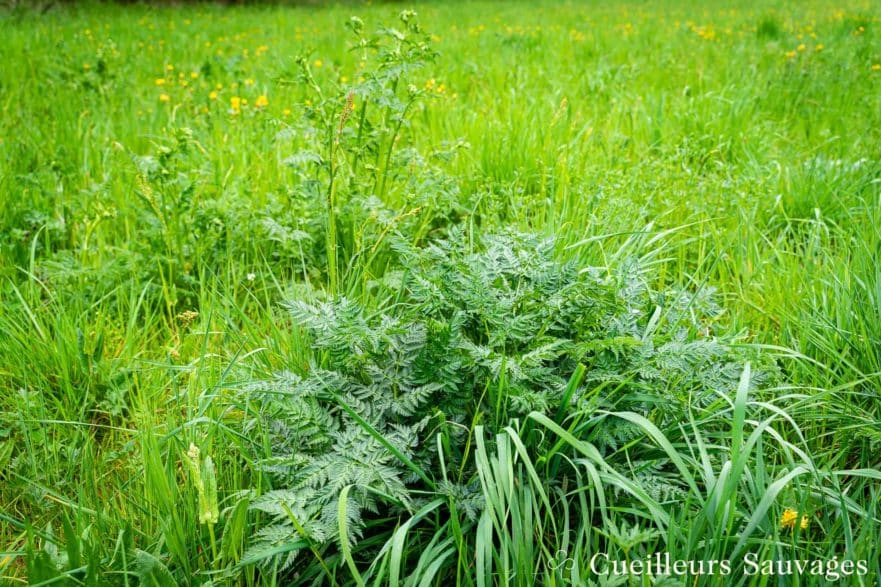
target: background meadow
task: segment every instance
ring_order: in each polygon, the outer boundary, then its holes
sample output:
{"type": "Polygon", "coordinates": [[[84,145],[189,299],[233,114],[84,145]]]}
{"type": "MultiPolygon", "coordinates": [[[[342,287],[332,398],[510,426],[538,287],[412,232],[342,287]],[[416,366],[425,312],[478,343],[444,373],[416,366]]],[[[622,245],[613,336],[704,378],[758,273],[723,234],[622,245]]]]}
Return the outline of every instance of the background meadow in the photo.
{"type": "Polygon", "coordinates": [[[601,2],[449,2],[280,7],[76,5],[0,12],[0,523],[0,577],[12,584],[467,584],[710,584],[719,577],[615,578],[590,573],[593,554],[633,561],[664,550],[683,560],[732,559],[732,584],[816,584],[823,578],[746,576],[741,558],[866,560],[870,572],[859,578],[820,573],[849,584],[880,583],[881,382],[881,20],[870,2],[601,2]]]}

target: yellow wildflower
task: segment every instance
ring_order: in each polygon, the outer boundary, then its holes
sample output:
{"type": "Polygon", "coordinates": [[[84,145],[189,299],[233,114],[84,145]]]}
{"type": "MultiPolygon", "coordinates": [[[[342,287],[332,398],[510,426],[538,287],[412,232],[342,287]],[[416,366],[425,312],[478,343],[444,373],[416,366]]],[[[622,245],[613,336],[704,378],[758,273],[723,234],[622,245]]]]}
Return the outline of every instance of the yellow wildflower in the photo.
{"type": "Polygon", "coordinates": [[[801,52],[805,51],[806,47],[807,46],[803,43],[798,45],[797,50],[801,52]]]}
{"type": "MultiPolygon", "coordinates": [[[[781,516],[780,523],[780,528],[785,529],[794,528],[797,520],[799,520],[799,513],[795,510],[791,508],[786,508],[781,516]]],[[[800,519],[799,525],[801,529],[807,529],[809,522],[809,517],[803,514],[800,519]]]]}
{"type": "Polygon", "coordinates": [[[878,63],[871,65],[871,70],[874,71],[881,71],[881,64],[876,64],[878,63]]]}
{"type": "Polygon", "coordinates": [[[91,67],[91,65],[87,63],[84,63],[83,65],[83,69],[85,70],[89,70],[91,67]]]}
{"type": "Polygon", "coordinates": [[[172,71],[174,70],[174,66],[170,64],[166,66],[166,70],[168,71],[172,71]]]}
{"type": "Polygon", "coordinates": [[[258,108],[262,108],[268,106],[269,102],[267,96],[265,95],[261,95],[256,99],[255,106],[258,108]]]}
{"type": "Polygon", "coordinates": [[[230,106],[233,111],[237,112],[240,110],[242,102],[241,98],[237,96],[233,96],[230,100],[230,106]]]}
{"type": "Polygon", "coordinates": [[[155,85],[160,86],[164,85],[166,82],[167,81],[163,78],[159,78],[155,79],[155,85]]]}
{"type": "Polygon", "coordinates": [[[218,93],[217,91],[213,91],[209,93],[209,99],[212,100],[216,100],[218,97],[218,93]]]}
{"type": "Polygon", "coordinates": [[[291,114],[291,109],[287,108],[286,107],[283,111],[283,116],[286,117],[290,116],[291,114]]]}
{"type": "Polygon", "coordinates": [[[786,52],[785,56],[790,59],[795,58],[797,53],[793,50],[794,51],[790,51],[786,52]]]}
{"type": "Polygon", "coordinates": [[[244,81],[245,85],[248,86],[252,85],[255,83],[253,79],[249,78],[244,81]]]}
{"type": "Polygon", "coordinates": [[[820,52],[825,48],[823,44],[819,44],[815,46],[815,51],[820,52]]]}
{"type": "Polygon", "coordinates": [[[170,100],[170,96],[164,93],[159,95],[159,100],[162,102],[169,102],[170,100]]]}
{"type": "Polygon", "coordinates": [[[316,59],[314,63],[314,67],[318,68],[322,67],[323,63],[320,59],[316,59]]]}
{"type": "Polygon", "coordinates": [[[192,72],[191,71],[190,76],[192,79],[196,79],[198,78],[200,74],[197,72],[192,72]]]}

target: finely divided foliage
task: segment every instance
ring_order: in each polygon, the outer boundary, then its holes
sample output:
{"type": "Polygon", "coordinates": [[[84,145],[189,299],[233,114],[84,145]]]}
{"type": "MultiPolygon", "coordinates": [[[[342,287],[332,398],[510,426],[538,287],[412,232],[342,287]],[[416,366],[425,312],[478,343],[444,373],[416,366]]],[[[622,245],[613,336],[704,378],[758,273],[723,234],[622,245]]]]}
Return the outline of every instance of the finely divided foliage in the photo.
{"type": "MultiPolygon", "coordinates": [[[[442,487],[456,508],[477,515],[473,496],[478,485],[469,429],[478,423],[490,434],[534,413],[583,417],[601,410],[629,410],[653,417],[658,426],[671,426],[689,405],[706,405],[736,386],[747,357],[719,340],[701,335],[719,312],[712,299],[675,292],[656,292],[647,286],[649,276],[634,262],[609,271],[555,261],[553,241],[519,234],[488,236],[476,243],[454,229],[450,238],[421,249],[404,249],[394,304],[368,312],[349,298],[311,303],[296,300],[287,304],[294,325],[305,330],[316,355],[302,375],[286,372],[267,382],[248,385],[247,392],[258,408],[274,454],[262,465],[280,488],[258,498],[251,507],[270,514],[275,523],[262,531],[248,558],[253,559],[303,538],[321,543],[337,538],[348,541],[362,536],[367,515],[379,518],[415,510],[435,491],[439,462],[459,473],[442,487]],[[349,487],[350,536],[335,537],[339,493],[349,487]],[[581,381],[566,389],[577,371],[581,381]],[[424,479],[409,467],[428,472],[424,479]]],[[[597,429],[595,442],[602,453],[612,453],[621,445],[639,440],[644,432],[630,421],[611,419],[597,429]]],[[[658,460],[636,466],[650,493],[681,492],[688,486],[672,481],[670,465],[658,460]]]]}

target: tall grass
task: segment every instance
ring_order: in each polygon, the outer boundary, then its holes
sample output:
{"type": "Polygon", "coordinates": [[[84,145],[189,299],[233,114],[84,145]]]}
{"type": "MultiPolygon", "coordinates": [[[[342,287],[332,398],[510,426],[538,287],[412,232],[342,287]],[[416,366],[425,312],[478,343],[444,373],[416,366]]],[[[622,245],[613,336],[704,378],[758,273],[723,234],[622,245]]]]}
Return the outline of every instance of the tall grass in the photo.
{"type": "MultiPolygon", "coordinates": [[[[862,2],[698,4],[463,3],[418,4],[419,18],[400,23],[396,6],[271,7],[77,5],[0,13],[0,413],[0,577],[13,584],[464,584],[603,584],[590,561],[639,561],[661,551],[681,560],[731,559],[733,584],[768,585],[768,577],[747,574],[744,553],[770,560],[866,560],[869,573],[837,580],[868,585],[881,582],[879,479],[881,343],[881,275],[879,271],[881,20],[862,2]],[[714,289],[724,311],[702,325],[701,337],[723,340],[780,368],[779,381],[760,380],[743,364],[741,383],[699,402],[683,387],[673,401],[616,402],[621,388],[586,383],[576,369],[559,405],[508,418],[511,381],[493,380],[467,420],[445,422],[429,435],[435,461],[415,461],[350,406],[355,421],[416,479],[413,503],[364,518],[361,537],[354,533],[358,487],[346,485],[337,504],[333,541],[302,535],[261,553],[251,547],[274,516],[253,506],[283,482],[265,465],[278,456],[272,427],[258,417],[262,404],[246,385],[283,370],[304,374],[322,360],[307,332],[286,313],[281,301],[314,303],[344,295],[372,314],[393,315],[408,299],[401,259],[457,233],[476,251],[483,236],[511,229],[555,237],[556,258],[608,276],[637,262],[658,292],[681,288],[696,299],[714,289]],[[208,456],[216,472],[218,521],[200,520],[200,474],[208,456]],[[386,22],[387,54],[350,46],[386,22]],[[626,428],[632,436],[620,445],[606,445],[610,431],[626,428]],[[401,67],[374,80],[377,61],[401,67]],[[200,450],[199,468],[187,468],[191,444],[200,450]],[[788,509],[797,521],[780,525],[788,509]],[[396,33],[426,44],[408,45],[396,33]]],[[[824,579],[802,576],[773,583],[820,584],[824,579]]],[[[715,584],[719,577],[690,577],[688,584],[715,584]]],[[[294,508],[280,514],[301,523],[294,508]]]]}

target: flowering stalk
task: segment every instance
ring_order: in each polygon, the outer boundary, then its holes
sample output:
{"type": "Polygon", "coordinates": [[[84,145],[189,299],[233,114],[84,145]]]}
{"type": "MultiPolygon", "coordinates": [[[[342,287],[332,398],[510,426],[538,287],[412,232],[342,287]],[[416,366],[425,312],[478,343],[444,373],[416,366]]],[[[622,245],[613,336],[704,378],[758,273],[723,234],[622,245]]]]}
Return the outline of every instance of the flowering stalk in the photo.
{"type": "Polygon", "coordinates": [[[191,443],[185,459],[198,494],[198,508],[200,524],[207,524],[211,543],[213,560],[217,560],[217,551],[215,535],[213,530],[214,526],[219,520],[219,512],[217,494],[216,472],[211,456],[206,457],[204,462],[200,462],[200,451],[198,447],[191,443]]]}

